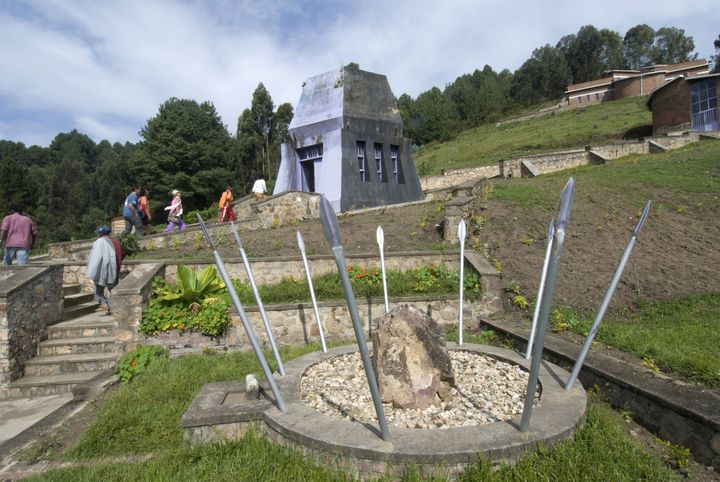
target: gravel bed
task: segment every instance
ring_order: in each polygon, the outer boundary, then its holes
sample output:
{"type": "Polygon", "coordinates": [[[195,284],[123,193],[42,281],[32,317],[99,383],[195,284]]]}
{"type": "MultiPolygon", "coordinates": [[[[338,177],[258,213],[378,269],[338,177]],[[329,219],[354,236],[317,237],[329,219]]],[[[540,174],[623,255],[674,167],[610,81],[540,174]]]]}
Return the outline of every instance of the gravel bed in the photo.
{"type": "MultiPolygon", "coordinates": [[[[388,424],[395,427],[423,429],[442,429],[456,427],[481,425],[510,419],[522,412],[529,374],[522,367],[488,356],[460,350],[449,351],[457,386],[451,389],[451,397],[444,401],[440,400],[424,409],[406,409],[396,408],[387,403],[383,404],[388,424]]],[[[308,368],[301,380],[301,397],[306,404],[319,412],[332,416],[360,422],[377,423],[375,411],[359,353],[352,353],[325,360],[308,368]]],[[[535,396],[535,404],[539,399],[539,389],[535,396]]]]}

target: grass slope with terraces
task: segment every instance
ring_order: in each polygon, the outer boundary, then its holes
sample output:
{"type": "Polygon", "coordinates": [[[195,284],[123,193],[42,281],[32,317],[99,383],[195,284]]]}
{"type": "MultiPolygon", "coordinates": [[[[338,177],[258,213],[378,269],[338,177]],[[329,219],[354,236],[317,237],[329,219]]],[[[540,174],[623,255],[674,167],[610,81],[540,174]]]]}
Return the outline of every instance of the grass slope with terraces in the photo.
{"type": "Polygon", "coordinates": [[[493,164],[500,160],[525,155],[572,148],[581,148],[590,144],[597,145],[635,138],[649,134],[648,127],[652,122],[651,114],[645,105],[646,97],[636,97],[628,99],[557,112],[525,121],[498,126],[487,124],[461,132],[452,141],[427,144],[412,154],[421,176],[440,175],[444,169],[454,169],[493,164]]]}

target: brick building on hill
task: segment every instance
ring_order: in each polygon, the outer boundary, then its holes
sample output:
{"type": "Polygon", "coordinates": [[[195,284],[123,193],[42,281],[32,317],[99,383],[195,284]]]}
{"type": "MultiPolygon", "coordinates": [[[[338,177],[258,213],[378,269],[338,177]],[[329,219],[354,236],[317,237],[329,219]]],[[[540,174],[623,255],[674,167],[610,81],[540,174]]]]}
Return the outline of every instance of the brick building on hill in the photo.
{"type": "Polygon", "coordinates": [[[615,70],[606,72],[600,79],[569,85],[565,92],[565,101],[568,107],[577,107],[642,95],[648,95],[654,90],[665,83],[682,76],[690,77],[709,74],[709,66],[707,60],[700,59],[676,64],[659,64],[645,67],[639,70],[615,70]]]}
{"type": "Polygon", "coordinates": [[[649,96],[647,104],[652,112],[654,135],[677,131],[683,131],[692,130],[698,132],[717,131],[719,127],[718,122],[718,99],[720,95],[720,73],[697,76],[677,77],[656,88],[649,96]]]}

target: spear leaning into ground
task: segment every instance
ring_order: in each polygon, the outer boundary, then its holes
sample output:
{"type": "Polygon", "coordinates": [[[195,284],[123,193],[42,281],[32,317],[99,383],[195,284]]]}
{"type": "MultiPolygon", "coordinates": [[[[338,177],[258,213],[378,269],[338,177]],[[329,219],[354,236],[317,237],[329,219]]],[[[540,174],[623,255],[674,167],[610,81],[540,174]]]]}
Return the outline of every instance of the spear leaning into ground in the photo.
{"type": "Polygon", "coordinates": [[[215,263],[225,284],[233,304],[237,311],[249,340],[273,394],[276,400],[277,406],[280,411],[285,412],[286,408],[267,361],[257,340],[241,303],[223,262],[212,241],[204,223],[199,213],[197,215],[200,226],[209,245],[213,253],[215,263]]]}
{"type": "Polygon", "coordinates": [[[233,236],[239,249],[246,272],[253,291],[269,342],[278,366],[278,370],[281,376],[285,375],[284,369],[267,316],[255,281],[251,266],[244,249],[236,227],[234,222],[231,222],[230,225],[233,236]]]}
{"type": "Polygon", "coordinates": [[[571,176],[561,193],[559,209],[557,219],[552,255],[549,262],[545,286],[540,301],[539,324],[532,352],[532,358],[525,401],[519,428],[523,432],[528,430],[537,386],[540,366],[549,317],[553,294],[562,251],[565,239],[565,232],[569,219],[574,193],[574,180],[571,176]]]}
{"type": "Polygon", "coordinates": [[[353,290],[348,274],[345,261],[343,248],[341,244],[339,228],[335,212],[325,197],[321,195],[320,216],[326,238],[331,246],[341,280],[344,294],[353,326],[360,353],[381,431],[381,437],[384,441],[389,439],[389,433],[376,378],[369,355],[358,313],[353,290]]]}
{"type": "Polygon", "coordinates": [[[572,387],[579,373],[599,327],[619,281],[633,248],[638,235],[649,213],[651,203],[648,199],[645,206],[628,242],[603,300],[602,301],[590,330],[589,331],[582,348],[566,384],[565,390],[569,391],[572,387]]]}

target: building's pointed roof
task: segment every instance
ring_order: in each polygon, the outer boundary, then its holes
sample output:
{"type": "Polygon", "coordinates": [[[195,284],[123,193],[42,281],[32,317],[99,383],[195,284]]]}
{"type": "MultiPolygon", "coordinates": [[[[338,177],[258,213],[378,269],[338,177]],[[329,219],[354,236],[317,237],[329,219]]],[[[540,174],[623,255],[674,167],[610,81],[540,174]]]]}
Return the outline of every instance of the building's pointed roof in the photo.
{"type": "Polygon", "coordinates": [[[347,66],[309,78],[303,85],[302,93],[289,128],[293,129],[333,119],[347,117],[366,119],[402,124],[396,101],[385,76],[347,66]]]}

